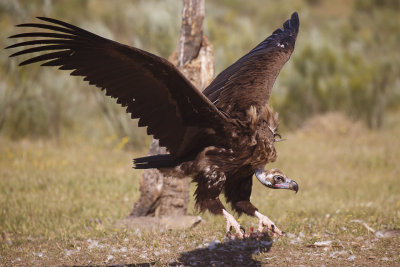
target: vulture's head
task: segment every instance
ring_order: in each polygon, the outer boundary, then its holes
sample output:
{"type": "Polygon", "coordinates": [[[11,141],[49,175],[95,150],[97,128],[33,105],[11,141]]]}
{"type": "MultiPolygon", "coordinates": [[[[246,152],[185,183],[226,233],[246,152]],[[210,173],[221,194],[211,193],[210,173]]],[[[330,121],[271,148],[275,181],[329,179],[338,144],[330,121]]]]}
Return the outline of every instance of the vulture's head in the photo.
{"type": "Polygon", "coordinates": [[[263,166],[259,168],[255,169],[255,174],[258,180],[264,185],[270,188],[275,189],[289,189],[294,191],[297,193],[298,189],[298,185],[295,181],[290,179],[284,175],[281,171],[275,168],[266,171],[263,166]]]}

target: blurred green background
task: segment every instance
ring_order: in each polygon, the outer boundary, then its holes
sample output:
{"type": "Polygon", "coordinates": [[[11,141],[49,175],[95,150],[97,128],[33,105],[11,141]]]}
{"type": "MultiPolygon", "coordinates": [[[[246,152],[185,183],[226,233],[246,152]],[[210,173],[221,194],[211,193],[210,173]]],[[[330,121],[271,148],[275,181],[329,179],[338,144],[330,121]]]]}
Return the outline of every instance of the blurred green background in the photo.
{"type": "MultiPolygon", "coordinates": [[[[279,168],[300,184],[299,194],[291,194],[282,190],[267,190],[258,182],[253,185],[252,202],[292,237],[278,239],[270,253],[257,256],[260,262],[274,266],[301,265],[337,265],[378,266],[400,262],[398,250],[399,239],[378,239],[353,219],[361,220],[377,230],[400,228],[400,164],[400,138],[400,0],[206,0],[205,33],[214,45],[216,75],[268,36],[297,10],[300,17],[300,31],[294,53],[279,75],[272,94],[271,105],[280,113],[281,135],[288,141],[275,143],[280,159],[267,167],[279,168]],[[309,246],[318,240],[338,242],[342,247],[318,250],[309,246]]],[[[143,128],[138,128],[122,108],[97,88],[90,86],[79,77],[70,77],[67,72],[32,65],[20,68],[17,64],[24,59],[7,58],[13,51],[0,49],[0,231],[0,265],[9,266],[66,266],[119,265],[157,261],[160,266],[169,265],[185,251],[194,251],[207,241],[224,239],[224,225],[222,216],[216,217],[206,213],[201,215],[207,222],[189,230],[141,233],[134,229],[115,229],[115,223],[129,214],[133,203],[138,198],[141,172],[132,170],[131,158],[146,155],[150,139],[143,128]],[[104,248],[92,250],[92,240],[104,248]],[[115,252],[125,247],[129,252],[115,252]]],[[[144,49],[167,58],[175,48],[180,32],[182,0],[52,0],[0,0],[0,47],[4,48],[19,41],[6,37],[23,31],[13,25],[36,21],[35,16],[47,16],[66,21],[105,37],[144,49]]],[[[256,225],[256,219],[242,215],[240,223],[246,228],[256,225]]],[[[199,215],[190,197],[188,214],[199,215]]]]}
{"type": "MultiPolygon", "coordinates": [[[[260,0],[226,0],[216,1],[206,0],[205,32],[214,46],[216,75],[267,37],[289,17],[293,11],[298,11],[300,18],[300,32],[292,58],[284,67],[275,85],[271,103],[280,114],[282,126],[286,132],[298,128],[311,116],[332,111],[340,111],[372,128],[385,127],[385,116],[399,113],[400,105],[400,10],[400,0],[341,0],[335,1],[313,0],[268,1],[260,0]]],[[[100,90],[91,87],[80,78],[69,77],[67,73],[54,69],[31,66],[20,68],[16,66],[21,60],[7,58],[11,51],[2,50],[0,57],[0,134],[14,139],[29,138],[53,138],[60,140],[69,136],[79,136],[88,137],[95,142],[102,140],[105,136],[121,138],[126,137],[124,142],[136,148],[145,148],[149,141],[144,129],[139,129],[120,106],[116,105],[114,100],[104,97],[100,90]]],[[[22,31],[12,26],[20,23],[36,21],[35,16],[47,16],[66,21],[108,38],[143,49],[167,58],[175,48],[179,36],[182,2],[178,0],[151,1],[127,0],[110,1],[104,0],[41,0],[11,0],[0,2],[0,46],[5,47],[17,41],[6,37],[22,31]]]]}

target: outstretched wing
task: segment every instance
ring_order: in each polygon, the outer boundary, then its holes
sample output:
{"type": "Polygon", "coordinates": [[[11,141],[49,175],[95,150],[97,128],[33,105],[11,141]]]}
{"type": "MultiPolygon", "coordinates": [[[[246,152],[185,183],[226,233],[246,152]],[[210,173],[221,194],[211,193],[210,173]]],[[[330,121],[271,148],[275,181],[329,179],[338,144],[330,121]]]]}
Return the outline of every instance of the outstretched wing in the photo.
{"type": "MultiPolygon", "coordinates": [[[[40,55],[37,55],[20,63],[21,66],[37,62],[44,62],[40,66],[58,66],[62,70],[73,70],[71,75],[85,77],[84,80],[106,91],[107,95],[117,99],[117,103],[127,107],[127,112],[131,113],[131,118],[139,118],[139,126],[148,126],[148,133],[160,140],[160,145],[167,147],[171,155],[178,156],[189,148],[181,148],[182,141],[186,135],[195,136],[197,131],[206,132],[207,128],[216,129],[222,125],[225,118],[211,102],[201,93],[167,60],[137,48],[127,46],[99,36],[67,23],[49,18],[37,17],[41,20],[48,23],[31,23],[16,25],[20,27],[32,27],[38,29],[45,29],[51,31],[22,33],[9,37],[16,38],[23,37],[32,39],[12,45],[6,48],[14,48],[24,46],[30,47],[11,55],[11,57],[38,52],[44,52],[40,55]]],[[[196,142],[192,139],[194,147],[196,142]]]]}
{"type": "Polygon", "coordinates": [[[215,104],[221,109],[229,113],[246,111],[252,104],[256,107],[263,107],[268,102],[273,85],[282,67],[288,60],[294,49],[296,39],[299,29],[299,20],[298,15],[295,11],[290,19],[285,22],[282,28],[275,30],[272,35],[267,38],[247,54],[238,60],[232,65],[219,74],[216,79],[202,92],[215,104]]]}

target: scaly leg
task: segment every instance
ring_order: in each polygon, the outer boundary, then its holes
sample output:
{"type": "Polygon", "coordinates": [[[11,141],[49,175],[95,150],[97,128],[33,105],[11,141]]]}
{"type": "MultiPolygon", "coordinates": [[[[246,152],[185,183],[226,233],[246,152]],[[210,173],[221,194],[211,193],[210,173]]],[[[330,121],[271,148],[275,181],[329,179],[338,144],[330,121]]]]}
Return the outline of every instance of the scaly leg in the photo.
{"type": "Polygon", "coordinates": [[[237,236],[241,239],[244,237],[244,232],[243,234],[241,230],[242,228],[239,223],[235,220],[235,218],[224,209],[223,210],[223,214],[227,222],[226,230],[228,234],[228,232],[230,232],[232,226],[234,228],[237,236]]]}
{"type": "Polygon", "coordinates": [[[259,224],[258,231],[262,232],[264,228],[264,226],[268,226],[266,227],[271,230],[273,233],[278,235],[281,236],[283,235],[282,231],[277,227],[275,225],[268,217],[262,214],[257,211],[255,211],[255,215],[259,220],[259,224]]]}

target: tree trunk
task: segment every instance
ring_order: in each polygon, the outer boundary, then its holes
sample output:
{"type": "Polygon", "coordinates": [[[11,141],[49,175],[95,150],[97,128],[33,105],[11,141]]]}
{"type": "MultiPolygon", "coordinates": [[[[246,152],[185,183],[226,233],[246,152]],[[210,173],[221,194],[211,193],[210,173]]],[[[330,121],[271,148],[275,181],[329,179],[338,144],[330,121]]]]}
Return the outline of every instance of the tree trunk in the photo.
{"type": "MultiPolygon", "coordinates": [[[[176,50],[172,54],[169,59],[172,63],[176,65],[183,74],[201,91],[211,82],[214,74],[214,65],[213,50],[207,39],[203,34],[202,28],[204,17],[204,0],[183,0],[182,23],[180,37],[176,50]]],[[[189,197],[189,188],[190,182],[189,178],[179,179],[161,174],[157,169],[144,170],[141,178],[140,187],[141,196],[134,205],[129,217],[152,216],[160,217],[165,216],[181,216],[186,215],[189,197]]],[[[167,153],[166,148],[158,146],[158,140],[153,139],[149,152],[150,155],[167,153]]]]}

